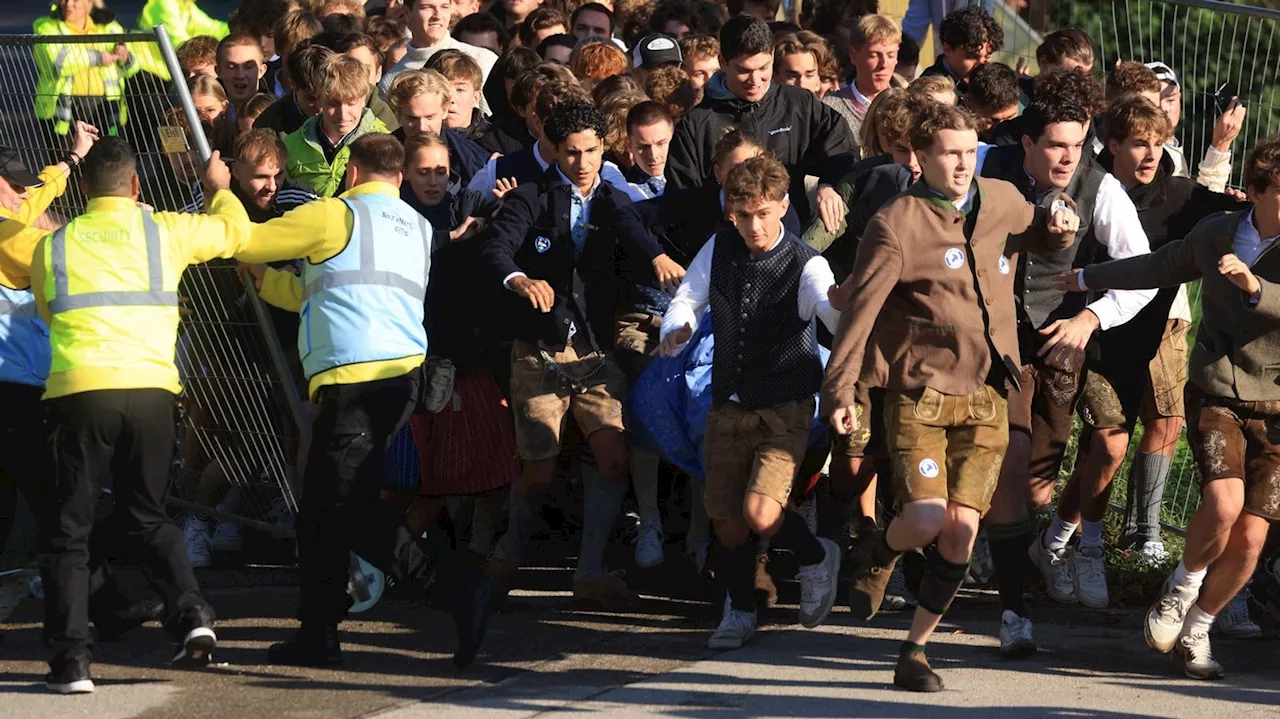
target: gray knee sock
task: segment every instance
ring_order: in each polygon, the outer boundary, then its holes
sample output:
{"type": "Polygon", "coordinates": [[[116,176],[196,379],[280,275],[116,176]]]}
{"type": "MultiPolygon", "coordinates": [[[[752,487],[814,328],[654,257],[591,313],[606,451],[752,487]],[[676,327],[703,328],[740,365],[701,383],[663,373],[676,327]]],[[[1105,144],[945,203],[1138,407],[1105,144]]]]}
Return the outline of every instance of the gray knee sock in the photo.
{"type": "Polygon", "coordinates": [[[578,565],[574,580],[586,580],[595,578],[605,573],[604,554],[609,535],[619,514],[626,490],[626,483],[609,481],[600,475],[595,465],[583,463],[581,469],[584,485],[584,521],[578,565]]]}
{"type": "Polygon", "coordinates": [[[537,507],[532,505],[520,496],[514,482],[510,491],[510,508],[508,529],[502,540],[500,549],[503,556],[518,562],[522,560],[524,555],[530,530],[537,513],[537,507]]]}
{"type": "Polygon", "coordinates": [[[659,460],[658,456],[632,446],[630,456],[630,467],[632,484],[637,498],[638,512],[642,523],[661,526],[661,516],[658,501],[658,478],[659,460]]]}
{"type": "Polygon", "coordinates": [[[1133,499],[1134,534],[1145,537],[1144,541],[1160,540],[1160,512],[1164,490],[1172,462],[1171,457],[1160,454],[1139,453],[1135,458],[1129,477],[1133,499]]]}

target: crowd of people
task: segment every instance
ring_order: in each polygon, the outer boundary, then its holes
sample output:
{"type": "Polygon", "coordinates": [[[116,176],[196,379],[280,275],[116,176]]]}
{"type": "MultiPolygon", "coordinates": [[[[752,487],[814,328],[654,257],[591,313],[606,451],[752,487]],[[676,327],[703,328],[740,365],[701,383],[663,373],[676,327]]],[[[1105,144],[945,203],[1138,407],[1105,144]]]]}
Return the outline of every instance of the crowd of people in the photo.
{"type": "MultiPolygon", "coordinates": [[[[1172,572],[1144,618],[1145,640],[1192,679],[1222,678],[1208,633],[1257,637],[1246,586],[1256,576],[1280,607],[1280,448],[1278,444],[1280,320],[1280,137],[1236,148],[1247,108],[1234,97],[1216,121],[1203,158],[1186,158],[1178,139],[1183,89],[1176,69],[1157,60],[1096,67],[1094,39],[1071,27],[1044,36],[1034,77],[994,61],[1004,31],[980,3],[935,18],[915,7],[902,26],[866,1],[818,0],[792,21],[778,20],[780,0],[602,0],[243,0],[227,24],[210,19],[189,0],[149,0],[140,26],[168,28],[201,128],[175,109],[162,122],[186,128],[190,152],[168,152],[176,182],[191,189],[192,205],[152,210],[123,126],[156,119],[126,113],[131,78],[161,69],[132,46],[105,44],[81,64],[46,62],[34,115],[65,155],[36,174],[0,147],[0,392],[6,411],[0,463],[37,515],[52,691],[91,692],[92,621],[101,640],[158,617],[177,642],[175,664],[206,665],[216,648],[213,613],[192,572],[241,542],[235,522],[196,511],[177,525],[164,508],[173,464],[175,398],[196,374],[182,317],[182,272],[190,265],[233,258],[253,275],[307,401],[312,440],[296,449],[300,629],[266,656],[271,664],[333,666],[343,662],[339,626],[359,597],[350,575],[373,571],[454,615],[459,668],[476,659],[490,610],[512,590],[554,483],[580,477],[583,507],[573,597],[614,611],[634,607],[639,596],[606,563],[606,549],[631,494],[635,505],[634,565],[662,565],[673,515],[688,510],[685,550],[724,598],[710,648],[740,648],[777,592],[768,553],[794,554],[803,627],[827,621],[844,581],[854,619],[915,607],[892,681],[911,692],[944,688],[925,656],[927,643],[965,581],[993,582],[1000,597],[1000,653],[1014,660],[1037,651],[1026,595],[1033,567],[1053,602],[1109,605],[1104,525],[1112,485],[1142,424],[1117,551],[1172,572]],[[1172,558],[1161,540],[1161,500],[1184,424],[1199,475],[1201,503],[1187,525],[1183,557],[1172,558]],[[116,537],[94,522],[93,502],[109,479],[127,537],[163,601],[133,602],[116,590],[108,563],[116,537]],[[418,453],[416,488],[387,488],[383,462],[404,432],[418,453]],[[83,214],[62,224],[45,212],[73,181],[89,198],[83,214]],[[1078,415],[1080,449],[1068,482],[1057,482],[1078,415]],[[1200,313],[1194,341],[1188,283],[1198,280],[1200,313]],[[937,59],[918,57],[931,25],[937,59]],[[212,158],[194,156],[197,132],[208,138],[212,158]],[[472,510],[439,519],[462,496],[472,510]],[[1243,187],[1226,187],[1234,166],[1243,168],[1243,187]]],[[[60,0],[34,31],[58,35],[120,32],[101,2],[60,0]]],[[[208,508],[229,495],[218,464],[183,452],[208,508]]]]}

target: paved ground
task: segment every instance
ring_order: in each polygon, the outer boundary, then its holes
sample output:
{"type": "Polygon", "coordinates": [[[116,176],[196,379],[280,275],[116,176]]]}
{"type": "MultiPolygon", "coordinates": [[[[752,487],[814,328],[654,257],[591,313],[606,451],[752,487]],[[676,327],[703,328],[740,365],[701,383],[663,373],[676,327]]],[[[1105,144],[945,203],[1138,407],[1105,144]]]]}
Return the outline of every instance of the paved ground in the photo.
{"type": "MultiPolygon", "coordinates": [[[[677,600],[648,599],[636,615],[605,614],[571,604],[567,571],[527,571],[509,610],[496,616],[480,663],[467,673],[455,673],[448,659],[453,642],[447,616],[409,600],[389,600],[344,626],[347,663],[341,672],[262,666],[265,646],[288,636],[296,597],[290,572],[205,572],[200,576],[220,614],[218,665],[203,672],[179,672],[166,669],[170,643],[158,627],[146,626],[121,643],[101,645],[94,669],[99,689],[93,696],[64,698],[43,693],[38,605],[29,599],[15,607],[0,647],[0,717],[274,717],[472,717],[579,716],[589,713],[682,716],[850,716],[986,718],[992,711],[1001,716],[1158,716],[1221,717],[1280,716],[1280,642],[1218,641],[1218,654],[1233,672],[1227,681],[1207,685],[1173,677],[1168,659],[1145,648],[1139,629],[1139,607],[1098,612],[1037,606],[1041,655],[1023,663],[1003,663],[995,652],[994,596],[969,592],[930,652],[949,687],[939,695],[906,695],[890,687],[892,663],[907,617],[893,614],[864,627],[840,612],[822,629],[808,632],[792,624],[774,624],[743,651],[716,653],[703,647],[714,617],[701,584],[673,561],[667,571],[630,577],[637,586],[683,597],[677,600]]],[[[779,622],[794,621],[794,608],[779,608],[772,616],[779,622]]],[[[17,592],[0,588],[0,613],[17,592]]]]}

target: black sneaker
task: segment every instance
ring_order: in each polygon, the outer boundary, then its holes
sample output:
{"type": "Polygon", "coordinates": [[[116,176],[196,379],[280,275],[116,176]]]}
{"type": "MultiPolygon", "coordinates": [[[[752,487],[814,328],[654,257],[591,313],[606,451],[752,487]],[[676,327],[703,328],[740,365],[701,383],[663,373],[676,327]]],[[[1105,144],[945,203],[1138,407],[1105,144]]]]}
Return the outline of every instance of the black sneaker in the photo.
{"type": "Polygon", "coordinates": [[[904,648],[900,654],[895,670],[894,679],[894,685],[914,692],[939,692],[944,688],[941,677],[932,670],[924,652],[904,648]]]}
{"type": "Polygon", "coordinates": [[[46,687],[53,692],[61,694],[84,694],[94,692],[95,687],[90,675],[90,662],[86,657],[66,660],[54,660],[51,664],[52,671],[46,675],[46,687]]]}
{"type": "Polygon", "coordinates": [[[211,608],[205,604],[185,612],[181,619],[182,625],[187,631],[179,643],[178,649],[170,664],[176,667],[205,667],[212,661],[212,652],[216,648],[217,640],[214,630],[214,616],[211,608]]]}
{"type": "Polygon", "coordinates": [[[338,637],[338,628],[334,625],[317,630],[304,626],[289,640],[271,645],[268,650],[268,663],[274,665],[302,666],[320,668],[334,667],[343,664],[343,657],[338,637]]]}
{"type": "Polygon", "coordinates": [[[125,635],[148,621],[158,621],[163,619],[164,611],[164,603],[159,597],[152,597],[123,605],[111,612],[92,618],[97,631],[97,640],[105,642],[113,642],[121,640],[125,635]]]}

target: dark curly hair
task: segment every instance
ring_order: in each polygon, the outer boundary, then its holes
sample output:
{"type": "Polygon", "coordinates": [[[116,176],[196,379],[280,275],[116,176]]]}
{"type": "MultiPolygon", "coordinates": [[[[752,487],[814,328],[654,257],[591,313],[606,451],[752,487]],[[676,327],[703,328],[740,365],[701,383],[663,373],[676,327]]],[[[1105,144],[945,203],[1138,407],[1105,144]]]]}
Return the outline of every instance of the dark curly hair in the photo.
{"type": "Polygon", "coordinates": [[[985,63],[973,69],[968,77],[965,103],[969,108],[977,107],[992,111],[1002,110],[1018,103],[1019,97],[1018,76],[1012,68],[1000,63],[985,63]]]}
{"type": "Polygon", "coordinates": [[[981,6],[973,5],[956,10],[946,16],[940,26],[939,35],[942,42],[951,48],[965,51],[971,57],[978,57],[984,43],[989,43],[992,53],[1002,49],[1004,41],[1003,29],[981,6]]]}
{"type": "Polygon", "coordinates": [[[1032,86],[1035,98],[1067,98],[1081,106],[1092,118],[1101,114],[1107,109],[1107,103],[1103,89],[1097,78],[1081,68],[1056,68],[1037,77],[1032,86]]]}
{"type": "Polygon", "coordinates": [[[608,121],[603,112],[588,100],[575,98],[566,101],[558,105],[545,122],[543,127],[546,138],[554,145],[559,145],[567,140],[568,136],[575,133],[593,130],[602,141],[607,137],[609,129],[608,121]]]}
{"type": "Polygon", "coordinates": [[[725,23],[720,32],[720,41],[721,55],[726,61],[763,54],[773,55],[774,37],[767,23],[753,15],[739,14],[725,23]]]}
{"type": "Polygon", "coordinates": [[[1037,99],[1022,114],[1024,133],[1034,141],[1038,141],[1049,125],[1071,122],[1078,122],[1087,127],[1090,121],[1090,115],[1080,104],[1067,97],[1048,97],[1037,95],[1037,99]]]}

